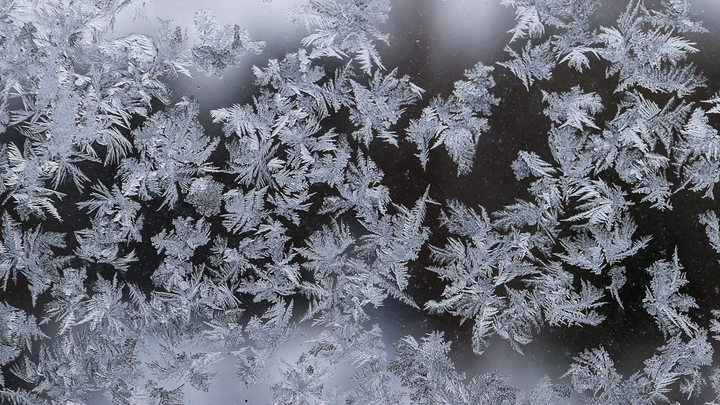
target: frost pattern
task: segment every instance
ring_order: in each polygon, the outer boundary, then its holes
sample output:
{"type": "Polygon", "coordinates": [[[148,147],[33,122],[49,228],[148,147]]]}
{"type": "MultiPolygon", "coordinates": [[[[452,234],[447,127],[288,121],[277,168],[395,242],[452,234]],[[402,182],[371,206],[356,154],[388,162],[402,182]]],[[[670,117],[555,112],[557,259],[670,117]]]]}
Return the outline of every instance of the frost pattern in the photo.
{"type": "MultiPolygon", "coordinates": [[[[587,404],[667,403],[679,397],[694,404],[712,393],[720,399],[720,377],[707,334],[720,338],[719,309],[703,307],[684,290],[700,269],[682,268],[683,254],[660,245],[637,214],[668,212],[681,192],[712,202],[720,171],[720,139],[716,128],[720,94],[700,100],[695,92],[709,84],[689,58],[703,47],[682,35],[707,33],[685,0],[631,1],[611,26],[598,25],[596,12],[605,2],[570,0],[501,0],[515,12],[516,25],[508,30],[507,61],[468,68],[449,96],[429,96],[408,76],[383,66],[381,43],[390,44],[380,25],[388,19],[391,3],[385,0],[315,0],[290,10],[290,20],[310,30],[297,51],[252,68],[256,84],[251,102],[215,109],[208,114],[223,134],[207,133],[197,100],[173,97],[168,82],[195,69],[216,77],[242,64],[246,53],[259,54],[265,46],[236,25],[221,26],[208,9],[195,13],[196,46],[189,50],[183,29],[163,20],[157,37],[135,34],[112,38],[114,17],[127,6],[141,8],[143,1],[0,1],[0,195],[3,200],[0,235],[0,400],[9,404],[84,404],[99,392],[115,405],[183,404],[188,390],[209,391],[215,382],[217,363],[232,360],[238,380],[249,386],[278,377],[268,388],[276,404],[352,403],[359,404],[544,404],[568,401],[573,391],[587,404]],[[640,306],[663,340],[641,369],[626,378],[619,374],[609,351],[600,345],[575,353],[562,385],[545,376],[527,393],[508,384],[508,378],[495,372],[466,377],[451,360],[451,341],[440,331],[401,337],[392,348],[370,312],[392,302],[472,326],[471,349],[480,356],[500,337],[519,353],[546,330],[594,329],[614,315],[640,306]],[[444,196],[435,183],[400,191],[386,181],[377,149],[403,152],[412,143],[421,168],[432,175],[445,154],[461,180],[472,177],[479,138],[497,128],[497,115],[507,108],[499,95],[514,91],[536,94],[547,130],[548,150],[519,150],[511,168],[528,193],[495,211],[444,196]],[[437,297],[419,298],[412,282],[422,276],[444,285],[437,297]],[[277,359],[284,347],[301,339],[303,348],[296,360],[277,359]],[[600,69],[604,87],[573,79],[600,69]],[[629,283],[644,283],[645,296],[627,293],[629,283]],[[353,371],[338,387],[338,370],[353,371]],[[655,263],[638,265],[647,251],[655,263]],[[705,324],[699,310],[716,317],[705,324]]],[[[720,225],[714,209],[695,213],[717,255],[720,250],[720,225]]]]}

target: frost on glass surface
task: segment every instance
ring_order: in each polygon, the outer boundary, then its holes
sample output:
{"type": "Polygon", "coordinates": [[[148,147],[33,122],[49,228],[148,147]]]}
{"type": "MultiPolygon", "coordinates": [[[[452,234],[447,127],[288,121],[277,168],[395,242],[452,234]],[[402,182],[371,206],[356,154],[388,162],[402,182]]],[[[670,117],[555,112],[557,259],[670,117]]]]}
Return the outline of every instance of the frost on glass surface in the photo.
{"type": "Polygon", "coordinates": [[[712,348],[720,338],[720,309],[717,284],[720,231],[714,187],[720,179],[719,92],[701,57],[714,38],[688,1],[502,0],[516,25],[505,27],[506,51],[496,60],[474,63],[435,95],[421,88],[409,66],[386,66],[382,60],[396,45],[384,28],[395,2],[387,0],[315,0],[289,9],[289,20],[308,31],[296,48],[248,68],[244,61],[266,47],[238,25],[223,25],[211,10],[196,11],[193,31],[161,19],[157,35],[112,33],[116,18],[126,7],[142,11],[143,1],[0,0],[0,400],[4,404],[91,404],[164,405],[193,403],[203,391],[265,389],[266,397],[249,399],[280,404],[529,404],[574,403],[602,404],[715,403],[720,400],[720,370],[712,348]],[[502,204],[456,192],[447,183],[471,183],[496,175],[479,171],[483,141],[517,136],[503,126],[528,119],[538,140],[514,144],[506,166],[517,188],[502,204]],[[178,76],[222,76],[232,69],[247,69],[255,78],[238,102],[208,110],[195,98],[172,91],[178,76]],[[557,361],[566,369],[523,383],[483,367],[498,345],[530,358],[561,333],[564,345],[557,361]],[[384,325],[386,307],[420,319],[397,337],[384,325]],[[644,340],[640,358],[626,359],[634,339],[644,340]],[[514,97],[534,105],[522,112],[508,102],[514,97]],[[390,171],[395,163],[409,168],[406,177],[390,171]]]}

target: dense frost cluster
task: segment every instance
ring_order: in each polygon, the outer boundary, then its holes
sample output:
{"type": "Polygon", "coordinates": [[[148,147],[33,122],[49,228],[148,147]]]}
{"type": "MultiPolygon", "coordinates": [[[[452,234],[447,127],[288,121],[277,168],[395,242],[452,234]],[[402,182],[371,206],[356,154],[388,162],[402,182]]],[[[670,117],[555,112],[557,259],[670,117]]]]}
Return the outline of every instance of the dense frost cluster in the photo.
{"type": "MultiPolygon", "coordinates": [[[[210,11],[197,11],[192,48],[183,28],[164,20],[156,37],[137,34],[115,37],[111,31],[117,14],[126,7],[142,8],[143,0],[0,0],[0,401],[9,404],[85,404],[99,392],[115,405],[184,404],[189,390],[207,391],[214,383],[213,365],[230,358],[234,361],[237,382],[251,386],[280,375],[270,388],[274,404],[549,404],[580,400],[588,404],[710,403],[720,393],[720,373],[713,349],[720,322],[700,314],[720,315],[720,296],[709,298],[718,308],[703,308],[692,298],[682,251],[654,242],[660,235],[640,234],[637,215],[660,216],[674,209],[678,198],[692,194],[712,205],[720,170],[720,95],[691,58],[701,49],[695,41],[713,41],[685,0],[633,1],[619,9],[615,0],[501,0],[515,13],[516,25],[508,28],[507,60],[470,66],[448,94],[428,94],[392,66],[383,66],[381,52],[390,40],[383,30],[391,0],[315,0],[289,11],[291,21],[309,29],[300,49],[256,68],[252,101],[210,111],[217,135],[200,125],[201,108],[195,98],[174,98],[168,82],[192,71],[218,76],[266,46],[237,26],[221,26],[210,11]],[[519,352],[546,329],[602,328],[608,320],[640,307],[664,341],[633,375],[622,376],[605,346],[584,347],[561,379],[542,378],[531,392],[512,387],[499,372],[466,376],[451,361],[451,340],[441,331],[402,338],[388,347],[382,331],[367,312],[391,301],[472,325],[472,348],[480,362],[490,344],[507,344],[519,352]],[[512,113],[500,95],[517,86],[544,107],[547,142],[542,150],[518,150],[511,168],[527,192],[513,203],[493,212],[435,192],[434,184],[424,184],[408,205],[397,203],[376,158],[377,146],[413,150],[419,160],[405,163],[431,172],[434,160],[453,161],[452,177],[472,174],[479,140],[492,129],[494,116],[512,113]],[[422,271],[445,287],[434,297],[415,297],[410,286],[422,271]],[[310,324],[319,332],[306,336],[302,354],[277,366],[280,347],[301,337],[310,324]],[[334,371],[351,366],[352,377],[338,384],[334,371]],[[642,295],[626,293],[631,282],[642,295]]],[[[720,258],[720,224],[715,210],[676,209],[684,219],[706,229],[705,243],[720,258]]]]}

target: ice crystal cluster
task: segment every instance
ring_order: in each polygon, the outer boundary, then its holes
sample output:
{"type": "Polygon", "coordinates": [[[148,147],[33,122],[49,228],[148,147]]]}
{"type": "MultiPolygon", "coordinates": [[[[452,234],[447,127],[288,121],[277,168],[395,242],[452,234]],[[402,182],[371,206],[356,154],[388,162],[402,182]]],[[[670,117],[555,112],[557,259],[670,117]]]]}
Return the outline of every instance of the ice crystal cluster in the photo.
{"type": "Polygon", "coordinates": [[[504,59],[470,66],[446,94],[429,94],[413,82],[407,66],[384,66],[382,53],[394,46],[382,27],[391,11],[391,0],[314,0],[289,10],[289,19],[308,31],[298,50],[252,68],[255,79],[248,101],[211,110],[203,127],[201,106],[192,97],[175,97],[169,85],[179,75],[220,76],[266,46],[240,27],[220,24],[210,10],[197,11],[193,30],[164,20],[157,35],[113,35],[114,18],[126,7],[142,8],[143,0],[0,0],[0,402],[15,405],[86,405],[99,395],[117,405],[171,405],[187,403],[188,392],[209,390],[217,381],[214,365],[230,358],[236,365],[233,385],[267,385],[274,404],[599,404],[719,403],[720,369],[712,348],[720,333],[718,288],[707,298],[692,297],[693,281],[718,267],[712,262],[702,269],[684,265],[689,255],[667,241],[662,220],[682,221],[693,230],[704,230],[702,247],[713,262],[720,257],[720,224],[714,205],[715,185],[720,179],[720,85],[704,75],[698,54],[714,37],[693,14],[688,0],[587,0],[502,0],[517,22],[508,28],[504,59]],[[623,316],[647,319],[660,344],[626,376],[617,371],[626,349],[589,344],[572,353],[565,375],[533,381],[529,390],[513,387],[499,371],[468,376],[453,363],[452,350],[460,345],[443,329],[389,341],[369,313],[391,302],[426,316],[471,328],[470,344],[478,362],[492,345],[507,345],[519,353],[547,331],[600,331],[607,325],[624,328],[623,316]],[[399,202],[394,182],[386,182],[379,153],[411,152],[413,173],[428,173],[451,164],[446,182],[492,175],[474,172],[480,138],[497,134],[498,117],[517,113],[504,97],[511,92],[534,102],[543,134],[537,150],[515,150],[511,168],[523,193],[501,209],[488,209],[440,192],[442,185],[427,183],[405,189],[406,204],[399,202]],[[297,357],[280,359],[284,344],[304,341],[297,357]],[[424,279],[439,287],[422,296],[412,284],[424,279]],[[338,381],[338,370],[353,370],[345,381],[338,381]]]}

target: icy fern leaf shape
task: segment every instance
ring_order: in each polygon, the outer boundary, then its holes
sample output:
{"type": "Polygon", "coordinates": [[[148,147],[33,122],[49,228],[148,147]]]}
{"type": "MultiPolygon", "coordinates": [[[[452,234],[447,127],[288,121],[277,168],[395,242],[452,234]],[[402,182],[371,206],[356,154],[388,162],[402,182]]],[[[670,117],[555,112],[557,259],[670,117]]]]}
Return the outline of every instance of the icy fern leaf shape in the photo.
{"type": "Polygon", "coordinates": [[[570,376],[572,382],[573,388],[577,391],[582,393],[588,391],[593,391],[593,404],[615,404],[622,392],[622,376],[618,374],[615,368],[614,363],[607,352],[604,348],[596,348],[594,349],[587,349],[581,354],[574,358],[574,362],[568,371],[564,376],[570,376]]]}
{"type": "Polygon", "coordinates": [[[540,14],[538,10],[538,6],[530,2],[513,0],[502,0],[501,5],[508,6],[515,8],[516,27],[515,27],[507,32],[513,34],[509,42],[511,43],[518,39],[521,39],[525,37],[538,38],[544,33],[545,29],[544,25],[541,21],[540,14]]]}
{"type": "Polygon", "coordinates": [[[267,214],[264,208],[264,201],[268,187],[257,190],[251,190],[246,193],[239,189],[234,189],[227,192],[224,196],[226,214],[222,214],[223,220],[223,224],[228,231],[235,233],[244,233],[256,228],[267,214]]]}
{"type": "Polygon", "coordinates": [[[24,129],[31,139],[34,138],[33,147],[35,153],[49,164],[47,168],[51,187],[56,189],[70,180],[78,190],[82,190],[85,183],[89,181],[88,175],[81,170],[78,163],[84,161],[98,161],[95,143],[101,143],[107,146],[108,154],[106,160],[106,164],[111,160],[114,153],[124,156],[130,150],[130,142],[115,128],[106,128],[101,124],[103,120],[93,111],[83,111],[94,107],[90,105],[83,105],[83,100],[71,91],[65,90],[58,94],[58,98],[51,110],[47,112],[48,117],[23,123],[24,129]],[[108,138],[117,141],[118,145],[108,143],[108,138]]]}
{"type": "Polygon", "coordinates": [[[450,284],[445,287],[441,301],[429,300],[424,307],[431,312],[447,312],[460,317],[462,321],[473,318],[473,351],[481,354],[486,348],[493,333],[509,340],[514,349],[522,353],[520,346],[529,343],[541,320],[542,310],[540,303],[529,292],[510,288],[511,283],[530,281],[530,277],[539,274],[537,267],[528,260],[529,235],[514,231],[504,234],[497,233],[487,214],[483,211],[479,214],[458,203],[450,202],[450,215],[444,215],[443,221],[451,232],[458,234],[461,238],[451,237],[444,248],[431,248],[435,260],[440,266],[429,268],[450,284]]]}
{"type": "Polygon", "coordinates": [[[189,354],[185,352],[176,352],[170,347],[162,345],[162,359],[148,364],[149,370],[156,375],[159,381],[178,381],[183,383],[187,382],[195,389],[207,392],[209,390],[211,381],[214,377],[216,373],[209,373],[207,370],[210,366],[219,360],[219,353],[208,353],[198,352],[189,354]]]}
{"type": "Polygon", "coordinates": [[[52,320],[58,322],[60,335],[64,334],[77,324],[87,313],[86,301],[88,297],[84,283],[86,280],[86,271],[69,268],[65,268],[63,272],[62,278],[53,285],[51,293],[54,300],[47,304],[45,309],[47,314],[41,323],[46,323],[52,320]]]}
{"type": "Polygon", "coordinates": [[[211,342],[211,347],[228,348],[236,348],[245,342],[243,334],[244,329],[241,320],[242,309],[228,311],[222,315],[204,323],[210,328],[203,331],[204,336],[211,342]]]}
{"type": "Polygon", "coordinates": [[[94,220],[92,223],[92,228],[80,230],[75,232],[75,237],[79,245],[75,251],[76,257],[92,262],[109,264],[114,267],[119,271],[123,273],[127,271],[131,263],[137,260],[133,250],[125,254],[124,242],[127,240],[121,236],[121,231],[112,223],[106,220],[94,220]]]}
{"type": "MultiPolygon", "coordinates": [[[[428,203],[434,202],[429,197],[429,186],[423,196],[418,199],[412,209],[396,205],[397,214],[383,216],[378,223],[363,222],[363,226],[371,233],[362,237],[362,243],[359,248],[361,255],[373,261],[372,269],[382,277],[392,281],[393,287],[390,291],[397,290],[402,291],[407,288],[409,277],[407,266],[409,261],[416,260],[420,250],[429,237],[430,233],[428,228],[423,225],[428,203]]],[[[415,307],[414,302],[406,296],[401,295],[403,301],[415,307]]]]}
{"type": "Polygon", "coordinates": [[[390,202],[389,191],[387,187],[381,183],[384,175],[373,160],[366,156],[359,150],[355,162],[350,162],[343,168],[344,174],[344,181],[336,187],[341,197],[327,196],[324,201],[322,212],[332,212],[337,215],[352,209],[356,212],[358,218],[367,222],[376,222],[379,217],[387,212],[387,206],[390,202]]]}
{"type": "Polygon", "coordinates": [[[32,341],[48,338],[39,328],[34,316],[28,314],[24,311],[11,306],[4,303],[0,303],[0,323],[3,331],[0,335],[0,366],[5,366],[18,357],[23,350],[31,350],[32,341]]]}
{"type": "Polygon", "coordinates": [[[374,24],[386,22],[390,6],[388,0],[358,0],[338,1],[334,0],[323,2],[312,0],[309,5],[295,7],[290,10],[290,20],[297,24],[305,25],[309,30],[311,25],[317,27],[313,33],[303,39],[303,45],[313,47],[310,57],[314,59],[322,57],[328,57],[345,58],[348,53],[354,54],[362,69],[368,75],[372,73],[373,66],[384,69],[379,54],[373,42],[377,40],[388,44],[388,36],[382,33],[374,24]]]}
{"type": "Polygon", "coordinates": [[[567,62],[568,66],[582,73],[585,68],[590,68],[590,59],[588,58],[588,54],[591,54],[598,58],[598,52],[595,47],[581,46],[576,46],[571,49],[568,52],[562,59],[560,59],[559,63],[563,63],[567,62]]]}
{"type": "Polygon", "coordinates": [[[625,100],[621,103],[619,112],[609,125],[612,132],[607,132],[593,140],[593,159],[597,162],[594,169],[598,172],[609,166],[611,160],[615,160],[615,170],[622,179],[634,186],[634,192],[646,195],[641,200],[652,202],[654,208],[665,209],[670,208],[671,184],[667,179],[667,169],[670,163],[666,151],[672,151],[677,145],[676,134],[682,132],[692,107],[688,103],[671,99],[662,107],[638,92],[634,91],[626,94],[625,100]]]}
{"type": "Polygon", "coordinates": [[[622,216],[632,204],[625,199],[626,193],[616,186],[609,184],[602,180],[594,180],[582,179],[569,196],[573,197],[577,197],[578,204],[576,208],[580,212],[567,218],[567,221],[587,221],[587,225],[597,225],[601,224],[610,229],[622,216]]]}
{"type": "Polygon", "coordinates": [[[720,340],[720,310],[712,310],[712,312],[714,319],[711,320],[711,322],[709,330],[714,334],[713,338],[716,340],[720,340]]]}
{"type": "Polygon", "coordinates": [[[8,389],[0,389],[0,399],[2,399],[8,403],[14,405],[50,405],[51,403],[37,394],[19,388],[14,390],[8,389]]]}
{"type": "Polygon", "coordinates": [[[127,252],[127,242],[140,242],[142,238],[140,232],[143,226],[143,216],[137,212],[142,208],[139,203],[122,194],[116,185],[111,192],[101,182],[94,186],[91,195],[92,199],[76,204],[81,208],[87,209],[91,212],[95,211],[95,217],[92,221],[92,228],[75,231],[75,237],[79,245],[75,252],[77,256],[83,259],[99,263],[106,263],[111,265],[121,272],[127,271],[129,264],[137,260],[133,251],[127,252]]]}
{"type": "Polygon", "coordinates": [[[160,254],[164,252],[169,256],[182,261],[190,259],[198,247],[206,245],[210,240],[210,225],[202,218],[196,221],[189,217],[185,218],[178,218],[173,220],[174,229],[171,231],[164,230],[160,233],[152,237],[152,244],[160,254]]]}
{"type": "MultiPolygon", "coordinates": [[[[273,129],[276,118],[274,102],[269,95],[265,94],[255,101],[255,106],[249,105],[235,105],[230,108],[215,110],[211,112],[214,122],[223,122],[223,130],[226,136],[237,138],[224,146],[230,154],[228,161],[229,171],[237,176],[237,181],[246,186],[265,187],[272,181],[273,174],[282,169],[285,161],[276,156],[280,145],[276,143],[274,138],[276,134],[273,129]]],[[[286,90],[292,94],[298,83],[294,80],[274,80],[273,77],[281,73],[277,70],[287,73],[298,74],[296,70],[291,70],[282,69],[271,61],[267,71],[259,70],[263,75],[267,72],[269,80],[282,89],[291,86],[286,90]]],[[[284,109],[293,106],[284,98],[277,98],[278,106],[284,109]]],[[[286,120],[278,119],[278,125],[286,120]]],[[[312,87],[312,79],[308,79],[312,87]]],[[[303,85],[304,90],[309,89],[303,85]]]]}
{"type": "Polygon", "coordinates": [[[32,230],[23,231],[21,225],[15,221],[5,212],[2,217],[2,240],[0,240],[0,279],[3,291],[8,289],[8,282],[11,278],[16,284],[18,280],[18,273],[22,274],[29,284],[33,305],[40,294],[47,290],[59,277],[59,270],[69,261],[70,257],[57,255],[54,250],[66,247],[65,235],[52,232],[43,232],[40,226],[32,230]]]}
{"type": "MultiPolygon", "coordinates": [[[[256,108],[259,112],[276,114],[273,125],[273,135],[286,131],[306,120],[311,126],[328,114],[327,104],[331,104],[335,107],[339,108],[338,102],[330,101],[334,97],[345,98],[335,93],[330,92],[328,87],[331,82],[326,82],[324,87],[321,84],[327,76],[324,68],[313,63],[313,60],[309,58],[305,49],[301,48],[295,53],[288,53],[283,60],[270,59],[266,68],[253,67],[253,71],[256,78],[255,83],[270,88],[285,98],[266,98],[273,93],[264,94],[265,98],[255,101],[256,108]],[[294,107],[317,114],[317,118],[305,115],[302,111],[293,111],[294,107]]],[[[344,78],[342,74],[338,86],[345,87],[344,78]]],[[[268,119],[270,115],[264,115],[263,119],[268,119]]]]}
{"type": "Polygon", "coordinates": [[[92,331],[101,328],[115,336],[121,335],[125,331],[128,305],[126,302],[122,302],[124,284],[118,282],[116,277],[111,281],[105,279],[100,276],[93,289],[95,293],[86,303],[87,312],[83,318],[77,324],[87,324],[92,331]]]}
{"type": "Polygon", "coordinates": [[[697,33],[704,33],[708,32],[701,22],[691,20],[691,2],[688,0],[662,0],[662,10],[652,10],[651,23],[656,26],[668,29],[675,29],[681,33],[686,33],[690,32],[697,33]]]}
{"type": "Polygon", "coordinates": [[[271,263],[261,268],[255,270],[256,277],[243,281],[236,291],[244,293],[252,294],[255,302],[267,301],[275,303],[282,300],[286,297],[295,295],[299,291],[301,277],[300,268],[298,264],[292,262],[295,256],[294,254],[290,254],[280,257],[274,257],[271,263]]]}
{"type": "Polygon", "coordinates": [[[579,3],[569,0],[502,0],[500,4],[515,9],[516,26],[507,32],[513,34],[508,43],[527,37],[535,39],[540,37],[544,34],[546,25],[559,29],[567,29],[576,34],[572,29],[577,29],[576,24],[581,26],[597,6],[597,1],[590,1],[579,3]]]}
{"type": "Polygon", "coordinates": [[[419,342],[411,336],[404,337],[396,346],[396,358],[389,364],[389,370],[400,377],[402,384],[411,389],[411,399],[419,403],[444,403],[443,398],[449,403],[454,403],[453,397],[458,398],[466,388],[459,382],[464,379],[464,375],[457,372],[453,363],[447,355],[450,350],[450,343],[445,341],[443,332],[434,332],[427,335],[419,342]]]}
{"type": "Polygon", "coordinates": [[[681,37],[673,36],[673,28],[648,26],[645,21],[652,21],[652,15],[641,1],[630,1],[626,10],[618,19],[618,27],[601,27],[599,38],[606,46],[599,51],[599,55],[613,64],[606,72],[608,77],[619,74],[618,92],[636,86],[655,92],[671,93],[676,92],[680,97],[691,94],[705,83],[705,79],[696,74],[693,66],[689,64],[683,66],[681,62],[685,60],[688,54],[698,52],[693,43],[681,37]]]}
{"type": "Polygon", "coordinates": [[[595,326],[601,323],[605,318],[594,310],[603,305],[600,300],[604,295],[601,290],[591,285],[589,282],[583,281],[580,294],[573,292],[568,296],[560,298],[549,295],[545,296],[546,304],[545,318],[550,325],[590,325],[595,326]]]}
{"type": "Polygon", "coordinates": [[[620,306],[620,307],[624,309],[622,302],[619,295],[619,291],[625,284],[627,280],[626,274],[624,266],[613,266],[608,273],[611,277],[611,286],[606,287],[610,292],[613,297],[617,302],[620,306]]]}
{"type": "Polygon", "coordinates": [[[715,211],[708,211],[699,215],[699,223],[705,226],[706,235],[708,236],[710,243],[717,253],[720,253],[720,221],[716,215],[715,211]]]}
{"type": "Polygon", "coordinates": [[[247,31],[242,29],[237,25],[232,26],[228,25],[220,26],[214,15],[208,10],[201,10],[195,13],[194,26],[199,44],[193,47],[192,52],[194,61],[203,72],[221,77],[227,68],[238,65],[246,53],[260,54],[265,45],[264,41],[252,41],[247,31]]]}
{"type": "Polygon", "coordinates": [[[188,67],[192,64],[191,55],[186,47],[188,38],[186,32],[184,35],[181,28],[177,26],[173,29],[171,26],[171,21],[160,19],[159,35],[156,42],[157,48],[157,58],[165,64],[163,67],[167,75],[173,78],[181,74],[190,78],[191,73],[188,67]]]}
{"type": "Polygon", "coordinates": [[[671,337],[664,346],[658,348],[658,353],[646,360],[644,369],[625,379],[617,372],[613,362],[604,348],[588,349],[578,356],[565,375],[571,377],[573,388],[582,395],[583,403],[596,405],[607,404],[642,403],[669,403],[669,394],[678,395],[672,391],[679,385],[679,390],[689,402],[700,395],[700,390],[705,383],[701,373],[701,368],[708,366],[712,360],[713,350],[704,332],[700,332],[685,343],[679,336],[671,337]]]}
{"type": "Polygon", "coordinates": [[[707,111],[707,114],[716,114],[720,113],[720,92],[718,92],[713,95],[711,99],[701,101],[704,103],[711,104],[713,105],[711,109],[707,111]]]}
{"type": "Polygon", "coordinates": [[[351,110],[350,118],[354,124],[360,128],[353,133],[354,137],[364,142],[367,147],[376,134],[386,142],[397,146],[397,135],[391,128],[400,118],[405,106],[410,105],[417,101],[424,91],[412,83],[407,75],[400,78],[396,77],[397,69],[384,76],[376,71],[368,88],[357,82],[351,80],[355,102],[355,106],[351,110]]]}
{"type": "Polygon", "coordinates": [[[512,59],[506,62],[498,62],[498,64],[507,68],[522,81],[523,85],[529,90],[530,86],[537,80],[548,80],[552,78],[552,72],[557,63],[551,51],[551,45],[549,40],[539,45],[532,45],[529,40],[520,55],[508,46],[505,49],[509,54],[512,59]]]}
{"type": "Polygon", "coordinates": [[[328,377],[327,372],[303,357],[295,364],[291,365],[283,360],[283,368],[282,372],[283,378],[280,382],[272,385],[273,400],[273,404],[284,405],[307,404],[320,403],[322,396],[325,381],[328,377]]]}
{"type": "Polygon", "coordinates": [[[194,206],[199,213],[208,218],[218,215],[221,210],[222,196],[224,187],[222,183],[213,180],[211,176],[207,176],[194,179],[191,183],[184,200],[194,206]]]}
{"type": "Polygon", "coordinates": [[[720,181],[720,137],[717,130],[710,125],[706,112],[701,108],[696,108],[681,131],[681,140],[676,146],[675,152],[680,174],[683,181],[683,186],[691,185],[690,190],[695,191],[705,191],[704,197],[713,199],[714,184],[720,181]]]}
{"type": "Polygon", "coordinates": [[[363,327],[350,316],[335,312],[322,318],[322,322],[333,326],[311,340],[314,346],[309,352],[318,358],[326,359],[329,364],[341,364],[345,362],[349,363],[358,369],[357,380],[372,380],[372,377],[364,374],[370,371],[379,372],[386,357],[381,329],[376,323],[369,329],[363,327]]]}
{"type": "Polygon", "coordinates": [[[561,238],[560,243],[566,251],[557,255],[567,264],[590,270],[599,276],[608,265],[613,265],[633,255],[646,246],[651,238],[647,236],[633,241],[634,234],[637,227],[631,217],[623,215],[609,228],[602,225],[592,225],[578,231],[577,235],[561,238]]]}
{"type": "Polygon", "coordinates": [[[166,111],[156,113],[140,128],[134,131],[134,144],[139,153],[139,158],[125,158],[120,166],[123,194],[128,196],[137,195],[144,200],[148,200],[157,194],[163,197],[163,206],[174,207],[179,200],[181,191],[186,192],[195,177],[216,171],[207,161],[219,142],[205,135],[204,131],[197,118],[199,107],[196,101],[185,99],[166,111]]]}
{"type": "Polygon", "coordinates": [[[479,63],[472,69],[464,71],[467,80],[455,81],[453,95],[446,99],[436,98],[432,100],[430,106],[424,110],[420,119],[411,121],[408,131],[408,139],[415,144],[419,150],[418,155],[424,168],[427,164],[429,150],[442,145],[447,151],[450,156],[458,165],[458,175],[466,174],[471,171],[477,143],[482,133],[486,132],[489,128],[487,117],[491,114],[491,108],[499,103],[499,99],[493,96],[490,90],[495,86],[495,82],[491,75],[493,68],[479,63]]]}
{"type": "MultiPolygon", "coordinates": [[[[467,384],[465,374],[457,372],[454,364],[448,356],[451,344],[445,341],[443,332],[431,332],[418,341],[412,336],[403,337],[396,345],[396,358],[390,362],[388,369],[400,378],[402,385],[410,389],[410,397],[415,403],[428,405],[435,404],[515,404],[536,403],[523,401],[523,396],[514,388],[506,383],[507,378],[494,372],[475,375],[467,384]]],[[[545,381],[545,387],[538,387],[535,393],[547,396],[550,401],[560,399],[549,382],[545,381]]]]}
{"type": "Polygon", "coordinates": [[[591,117],[604,109],[600,97],[595,93],[584,93],[579,86],[575,86],[568,92],[559,94],[542,92],[544,101],[548,103],[548,107],[544,112],[553,122],[561,124],[561,127],[570,126],[581,130],[585,127],[599,129],[591,117]]]}
{"type": "Polygon", "coordinates": [[[354,249],[355,240],[350,233],[349,228],[346,224],[334,222],[330,226],[326,226],[310,235],[305,242],[305,246],[296,249],[301,256],[307,260],[301,266],[312,273],[313,281],[301,283],[301,292],[310,299],[310,305],[304,318],[310,319],[319,313],[332,311],[334,301],[346,299],[358,293],[352,289],[348,276],[352,276],[352,270],[348,265],[348,253],[354,249]],[[351,293],[346,295],[343,290],[351,293]]]}
{"type": "Polygon", "coordinates": [[[60,221],[60,216],[53,200],[63,198],[64,194],[44,187],[45,181],[51,178],[56,169],[57,165],[47,161],[37,154],[30,142],[25,142],[22,152],[13,142],[9,144],[7,149],[3,148],[0,153],[5,153],[1,160],[8,165],[2,174],[3,188],[9,191],[9,195],[16,204],[15,208],[23,221],[27,220],[32,216],[45,220],[48,214],[60,221]]]}
{"type": "Polygon", "coordinates": [[[692,308],[699,308],[694,299],[688,294],[682,294],[678,291],[688,283],[679,261],[676,249],[671,262],[661,260],[656,262],[646,270],[652,277],[651,285],[646,290],[646,295],[643,300],[643,304],[648,313],[653,316],[662,332],[667,336],[673,336],[682,333],[691,337],[695,335],[699,328],[690,318],[687,313],[692,308]]]}
{"type": "Polygon", "coordinates": [[[515,174],[517,180],[521,180],[530,176],[537,177],[552,177],[556,172],[553,166],[543,160],[534,152],[520,151],[517,159],[513,161],[512,168],[515,174]]]}
{"type": "Polygon", "coordinates": [[[77,203],[78,207],[86,209],[90,212],[95,212],[95,220],[105,220],[111,223],[113,229],[112,236],[127,241],[140,241],[141,237],[140,232],[142,228],[143,221],[143,217],[140,213],[141,204],[124,195],[116,185],[110,190],[104,185],[98,182],[93,188],[91,195],[92,199],[77,203]]]}
{"type": "Polygon", "coordinates": [[[658,348],[659,353],[646,360],[642,378],[638,379],[643,386],[645,397],[655,402],[660,401],[669,402],[667,394],[671,392],[675,384],[680,380],[680,392],[685,395],[688,401],[695,399],[701,394],[701,389],[706,384],[701,372],[701,368],[708,366],[712,363],[713,349],[711,345],[707,340],[707,334],[704,330],[700,330],[695,334],[690,336],[690,340],[686,342],[678,336],[671,337],[664,346],[658,348]]]}
{"type": "Polygon", "coordinates": [[[280,346],[299,334],[297,328],[291,325],[290,320],[292,315],[293,305],[292,301],[288,304],[281,300],[271,307],[260,317],[253,317],[247,322],[246,330],[249,339],[254,345],[230,353],[236,357],[236,373],[241,381],[249,386],[260,382],[265,376],[265,369],[280,346]]]}

